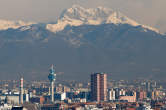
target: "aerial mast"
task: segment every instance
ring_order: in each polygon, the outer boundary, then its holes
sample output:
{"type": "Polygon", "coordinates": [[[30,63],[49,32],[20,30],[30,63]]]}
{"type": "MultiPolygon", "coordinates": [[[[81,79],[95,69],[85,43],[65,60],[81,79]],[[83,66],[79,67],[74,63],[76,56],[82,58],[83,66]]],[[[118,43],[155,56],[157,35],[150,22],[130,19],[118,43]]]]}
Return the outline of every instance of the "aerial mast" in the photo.
{"type": "Polygon", "coordinates": [[[51,89],[51,101],[54,102],[54,83],[56,79],[56,74],[54,68],[54,66],[52,65],[49,71],[48,80],[49,78],[51,89]]]}

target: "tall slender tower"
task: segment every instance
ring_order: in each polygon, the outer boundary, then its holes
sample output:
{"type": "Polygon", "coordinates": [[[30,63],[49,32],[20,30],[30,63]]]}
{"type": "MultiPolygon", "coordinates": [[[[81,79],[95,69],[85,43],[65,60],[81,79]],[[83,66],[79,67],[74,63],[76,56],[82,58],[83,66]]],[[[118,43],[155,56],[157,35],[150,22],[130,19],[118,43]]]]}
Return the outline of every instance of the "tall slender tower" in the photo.
{"type": "Polygon", "coordinates": [[[24,89],[23,88],[23,77],[21,77],[20,82],[20,88],[19,99],[19,103],[22,104],[23,104],[23,93],[24,89]]]}
{"type": "Polygon", "coordinates": [[[95,74],[91,74],[91,100],[94,101],[99,101],[97,102],[102,101],[106,101],[107,99],[107,74],[103,73],[93,73],[95,74]]]}
{"type": "Polygon", "coordinates": [[[55,71],[53,66],[52,64],[49,75],[48,76],[49,82],[50,80],[51,92],[51,101],[54,102],[54,83],[56,79],[56,76],[55,71]]]}

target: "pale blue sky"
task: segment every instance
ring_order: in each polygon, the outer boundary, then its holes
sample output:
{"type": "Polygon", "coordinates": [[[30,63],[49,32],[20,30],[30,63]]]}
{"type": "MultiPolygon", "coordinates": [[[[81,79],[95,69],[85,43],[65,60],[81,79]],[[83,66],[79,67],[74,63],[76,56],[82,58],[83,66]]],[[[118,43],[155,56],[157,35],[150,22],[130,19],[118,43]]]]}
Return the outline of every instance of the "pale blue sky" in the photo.
{"type": "Polygon", "coordinates": [[[81,5],[85,7],[90,7],[105,6],[119,11],[123,13],[127,16],[131,18],[132,18],[140,23],[158,27],[166,32],[166,0],[0,0],[0,19],[17,20],[35,21],[39,22],[43,22],[56,21],[57,18],[63,9],[71,7],[73,4],[77,4],[81,5]]]}

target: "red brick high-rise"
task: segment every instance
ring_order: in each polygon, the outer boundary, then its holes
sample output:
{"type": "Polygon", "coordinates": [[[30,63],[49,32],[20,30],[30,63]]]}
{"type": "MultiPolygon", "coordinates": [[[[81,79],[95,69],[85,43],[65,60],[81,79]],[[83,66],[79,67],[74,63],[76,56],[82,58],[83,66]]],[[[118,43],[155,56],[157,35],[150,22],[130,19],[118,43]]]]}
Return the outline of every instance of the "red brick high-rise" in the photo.
{"type": "Polygon", "coordinates": [[[93,73],[95,74],[91,74],[91,100],[94,101],[107,101],[107,74],[103,73],[93,73]]]}

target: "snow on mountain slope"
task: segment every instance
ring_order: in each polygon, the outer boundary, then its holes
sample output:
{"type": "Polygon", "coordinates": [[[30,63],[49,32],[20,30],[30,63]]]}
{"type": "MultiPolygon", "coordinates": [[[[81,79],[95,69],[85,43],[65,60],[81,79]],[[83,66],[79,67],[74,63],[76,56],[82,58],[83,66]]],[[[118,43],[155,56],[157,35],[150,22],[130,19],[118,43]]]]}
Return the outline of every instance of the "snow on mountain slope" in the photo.
{"type": "Polygon", "coordinates": [[[27,26],[32,24],[36,24],[34,22],[30,22],[16,21],[2,20],[0,20],[0,30],[5,30],[11,28],[15,29],[20,27],[23,26],[27,26]]]}
{"type": "Polygon", "coordinates": [[[70,8],[64,11],[61,15],[57,22],[54,24],[48,24],[46,25],[46,29],[51,30],[49,31],[55,32],[55,33],[64,29],[67,25],[74,26],[79,26],[84,24],[95,25],[106,24],[110,23],[117,24],[129,24],[133,26],[137,26],[141,25],[144,28],[152,30],[156,32],[160,32],[156,29],[148,26],[142,25],[127,17],[119,12],[116,12],[111,9],[102,7],[98,7],[94,9],[92,8],[86,9],[82,7],[77,5],[73,5],[72,8],[70,8]]]}

